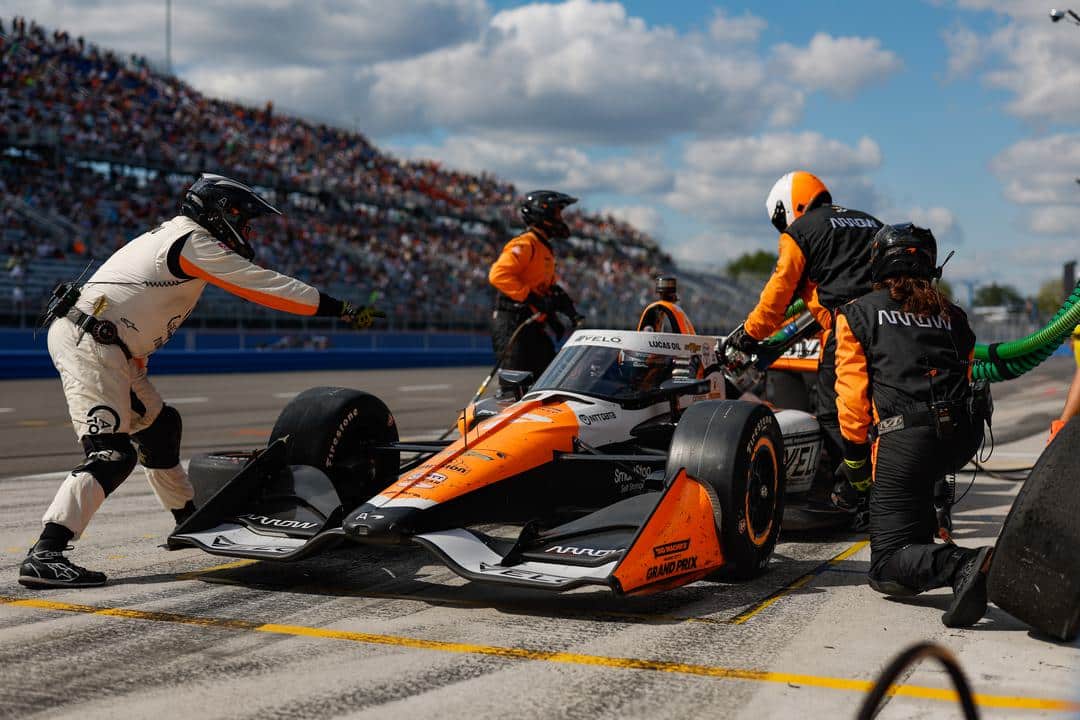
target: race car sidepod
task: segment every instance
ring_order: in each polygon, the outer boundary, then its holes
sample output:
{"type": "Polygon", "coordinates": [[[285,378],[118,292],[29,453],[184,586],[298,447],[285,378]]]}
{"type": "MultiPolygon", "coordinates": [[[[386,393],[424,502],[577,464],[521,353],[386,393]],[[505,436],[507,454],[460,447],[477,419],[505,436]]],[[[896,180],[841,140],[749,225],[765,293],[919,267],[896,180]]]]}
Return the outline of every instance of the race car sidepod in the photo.
{"type": "Polygon", "coordinates": [[[492,537],[475,530],[460,528],[416,535],[413,540],[427,548],[458,574],[474,581],[502,583],[552,590],[565,590],[585,585],[602,585],[622,594],[646,594],[693,582],[727,566],[735,578],[751,578],[766,567],[780,530],[783,510],[784,476],[782,437],[774,414],[764,405],[738,401],[706,401],[691,406],[679,420],[667,462],[663,489],[628,498],[562,525],[542,530],[527,524],[516,541],[492,537]]]}

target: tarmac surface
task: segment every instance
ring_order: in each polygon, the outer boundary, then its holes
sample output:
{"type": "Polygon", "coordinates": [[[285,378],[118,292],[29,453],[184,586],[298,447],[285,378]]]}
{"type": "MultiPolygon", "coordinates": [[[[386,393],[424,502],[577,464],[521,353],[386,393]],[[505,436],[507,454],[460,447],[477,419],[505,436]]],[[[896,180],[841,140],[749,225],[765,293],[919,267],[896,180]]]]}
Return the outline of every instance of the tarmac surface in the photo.
{"type": "MultiPolygon", "coordinates": [[[[843,531],[783,536],[767,573],[741,585],[704,581],[641,598],[616,598],[606,591],[584,590],[561,595],[473,584],[459,578],[419,548],[350,548],[292,564],[231,560],[191,550],[168,552],[159,546],[173,525],[138,471],[107,500],[72,556],[77,563],[108,572],[111,583],[102,588],[33,592],[16,584],[17,564],[38,533],[40,516],[67,470],[81,460],[57,380],[0,382],[0,717],[163,718],[387,717],[470,718],[854,717],[874,679],[891,658],[914,641],[933,640],[955,653],[975,689],[983,717],[1080,717],[1080,643],[1061,644],[1042,637],[994,606],[975,629],[948,630],[939,621],[951,595],[946,589],[903,601],[881,598],[865,584],[869,553],[865,536],[843,531]]],[[[375,392],[394,410],[403,438],[434,437],[450,423],[488,370],[484,368],[429,370],[160,377],[154,383],[185,418],[183,458],[206,450],[260,446],[279,412],[294,394],[314,385],[345,385],[375,392]]],[[[1073,361],[1057,357],[1027,377],[995,387],[997,445],[990,467],[1031,466],[1043,445],[1049,419],[1060,411],[1073,361]]],[[[1020,483],[980,475],[956,510],[957,536],[965,546],[992,543],[1020,483]]],[[[942,668],[928,662],[907,673],[879,718],[959,717],[960,713],[942,668]]]]}

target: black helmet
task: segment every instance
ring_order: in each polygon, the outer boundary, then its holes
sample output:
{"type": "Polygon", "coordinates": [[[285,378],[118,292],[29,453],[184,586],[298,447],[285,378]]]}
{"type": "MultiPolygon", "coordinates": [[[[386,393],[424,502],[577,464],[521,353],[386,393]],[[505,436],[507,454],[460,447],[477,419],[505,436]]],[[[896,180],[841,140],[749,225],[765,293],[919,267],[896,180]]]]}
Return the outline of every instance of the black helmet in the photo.
{"type": "Polygon", "coordinates": [[[181,213],[194,220],[208,230],[215,238],[246,259],[251,260],[254,256],[254,250],[248,241],[255,236],[249,224],[251,219],[264,215],[281,213],[262,198],[252,189],[242,183],[217,174],[203,173],[200,178],[189,188],[181,203],[181,213]]]}
{"type": "Polygon", "coordinates": [[[678,302],[677,287],[677,279],[673,276],[658,276],[656,279],[655,289],[658,297],[662,300],[674,302],[678,302]]]}
{"type": "Polygon", "coordinates": [[[526,226],[540,229],[546,237],[569,238],[569,229],[561,216],[562,209],[577,202],[577,198],[559,192],[546,190],[537,190],[527,194],[520,204],[520,210],[521,216],[526,226]]]}
{"type": "Polygon", "coordinates": [[[878,282],[886,278],[896,276],[907,276],[926,279],[940,278],[940,269],[936,266],[937,250],[936,240],[929,229],[919,227],[911,223],[884,225],[875,235],[870,248],[871,278],[873,282],[878,282]]]}

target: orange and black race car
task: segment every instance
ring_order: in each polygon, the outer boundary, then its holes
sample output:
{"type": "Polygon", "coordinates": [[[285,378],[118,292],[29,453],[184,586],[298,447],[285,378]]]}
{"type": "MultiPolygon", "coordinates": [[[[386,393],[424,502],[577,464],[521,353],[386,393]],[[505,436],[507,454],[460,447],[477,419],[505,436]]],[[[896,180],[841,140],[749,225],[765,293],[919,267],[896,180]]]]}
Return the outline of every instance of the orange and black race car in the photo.
{"type": "MultiPolygon", "coordinates": [[[[752,360],[710,336],[581,329],[571,336],[550,366],[530,387],[527,374],[502,373],[503,384],[517,385],[517,401],[484,400],[469,406],[458,419],[456,439],[444,442],[400,442],[392,412],[376,396],[345,388],[315,387],[295,397],[279,416],[268,448],[255,456],[168,539],[171,546],[191,545],[217,555],[285,561],[307,557],[341,543],[372,545],[419,544],[468,580],[560,590],[595,584],[626,594],[653,592],[689,583],[724,568],[729,576],[746,579],[766,568],[781,528],[787,496],[805,494],[817,470],[821,447],[817,421],[805,411],[775,409],[743,392],[760,381],[765,359],[752,360]],[[492,534],[491,527],[518,526],[512,535],[492,534]]],[[[193,463],[192,480],[197,486],[205,480],[193,463]]]]}

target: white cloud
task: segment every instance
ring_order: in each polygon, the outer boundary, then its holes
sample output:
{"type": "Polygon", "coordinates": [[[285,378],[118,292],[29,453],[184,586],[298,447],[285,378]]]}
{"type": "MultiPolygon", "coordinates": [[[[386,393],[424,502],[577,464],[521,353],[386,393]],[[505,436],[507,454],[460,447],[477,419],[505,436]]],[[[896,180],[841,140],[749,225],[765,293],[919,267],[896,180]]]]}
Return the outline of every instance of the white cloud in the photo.
{"type": "Polygon", "coordinates": [[[729,17],[723,9],[717,9],[709,28],[709,35],[713,40],[723,43],[754,43],[758,41],[767,24],[764,19],[753,15],[747,12],[737,17],[729,17]]]}
{"type": "Polygon", "coordinates": [[[436,158],[446,165],[476,172],[492,172],[515,183],[519,188],[536,187],[550,187],[572,193],[597,193],[602,192],[629,195],[651,194],[666,191],[673,184],[673,172],[656,154],[642,152],[596,159],[578,147],[547,143],[536,137],[503,133],[490,133],[483,135],[461,135],[448,137],[441,145],[424,145],[400,149],[401,154],[418,158],[436,158]]]}
{"type": "Polygon", "coordinates": [[[664,225],[660,212],[656,207],[647,205],[634,205],[630,206],[617,206],[601,208],[600,215],[610,215],[618,219],[629,223],[636,228],[646,233],[654,236],[662,230],[664,225]]]}
{"type": "Polygon", "coordinates": [[[983,38],[969,28],[960,27],[950,30],[943,31],[942,36],[948,52],[946,80],[957,80],[968,76],[984,61],[986,54],[983,38]]]}
{"type": "MultiPolygon", "coordinates": [[[[529,4],[494,14],[485,33],[472,41],[405,60],[376,64],[372,99],[382,127],[419,130],[437,126],[469,131],[501,129],[604,142],[657,140],[673,132],[703,130],[711,132],[744,131],[771,115],[774,106],[791,101],[788,87],[768,73],[762,58],[699,34],[680,34],[669,27],[651,26],[629,14],[620,3],[571,0],[558,4],[529,4]]],[[[722,21],[728,32],[752,34],[754,22],[746,17],[741,22],[722,21]]]]}
{"type": "Polygon", "coordinates": [[[775,59],[782,72],[801,87],[810,90],[822,90],[839,97],[850,97],[867,85],[896,72],[903,66],[899,58],[893,51],[882,49],[879,39],[871,37],[836,37],[823,33],[816,33],[806,48],[786,44],[778,45],[775,50],[775,59]]]}
{"type": "MultiPolygon", "coordinates": [[[[880,216],[883,221],[891,224],[905,222],[912,222],[917,225],[931,229],[939,244],[939,251],[946,246],[955,246],[963,244],[964,238],[964,233],[954,212],[948,208],[937,206],[929,207],[912,207],[902,211],[887,211],[880,216]]],[[[944,259],[944,253],[940,253],[939,261],[944,259]]]]}
{"type": "Polygon", "coordinates": [[[677,172],[674,187],[666,199],[669,204],[704,221],[742,229],[759,234],[767,221],[765,198],[773,183],[783,174],[794,169],[805,169],[815,173],[825,181],[837,203],[868,210],[878,202],[877,194],[866,175],[880,167],[882,160],[880,149],[872,139],[863,137],[853,147],[815,132],[778,133],[718,140],[702,140],[688,143],[684,154],[685,168],[677,172]]]}

